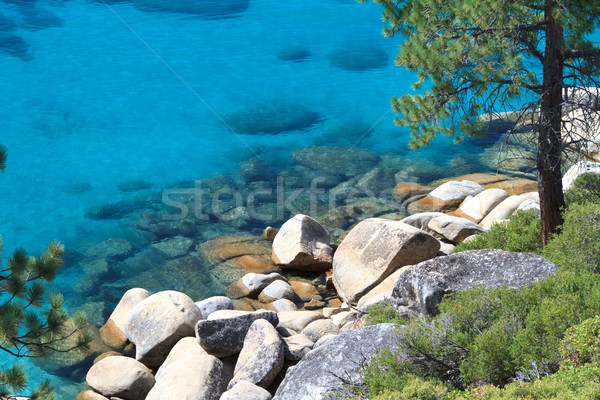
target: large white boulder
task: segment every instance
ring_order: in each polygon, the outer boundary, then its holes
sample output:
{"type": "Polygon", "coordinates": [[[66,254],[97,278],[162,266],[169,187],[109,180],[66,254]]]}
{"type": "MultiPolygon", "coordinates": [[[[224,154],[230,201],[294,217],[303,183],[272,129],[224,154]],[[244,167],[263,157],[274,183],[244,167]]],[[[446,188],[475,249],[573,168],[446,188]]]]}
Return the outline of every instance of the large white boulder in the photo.
{"type": "Polygon", "coordinates": [[[467,218],[476,223],[478,223],[491,211],[504,200],[510,196],[504,189],[491,188],[483,191],[471,198],[467,199],[462,203],[457,212],[458,216],[467,218]]]}
{"type": "Polygon", "coordinates": [[[279,265],[283,268],[289,268],[306,271],[319,271],[331,268],[333,249],[329,246],[330,240],[330,236],[328,231],[319,223],[312,218],[302,214],[298,214],[283,224],[273,241],[272,254],[272,259],[274,263],[279,265]]]}
{"type": "Polygon", "coordinates": [[[132,358],[121,356],[113,356],[102,359],[91,367],[86,376],[86,380],[89,386],[97,392],[108,398],[115,397],[120,397],[132,400],[144,400],[149,392],[155,384],[155,379],[151,372],[146,366],[132,358]]]}
{"type": "Polygon", "coordinates": [[[211,355],[201,354],[181,358],[169,363],[167,367],[162,371],[154,386],[147,396],[145,400],[185,399],[196,400],[218,400],[223,392],[226,383],[223,363],[217,358],[211,355]]]}
{"type": "Polygon", "coordinates": [[[129,342],[125,334],[125,322],[127,314],[139,303],[151,295],[150,291],[140,288],[133,288],[125,292],[105,324],[100,329],[100,334],[103,341],[108,345],[114,348],[122,348],[129,342]]]}
{"type": "Polygon", "coordinates": [[[182,293],[174,291],[163,291],[150,296],[139,303],[127,314],[126,320],[125,333],[127,337],[136,347],[136,359],[151,368],[158,368],[166,358],[171,349],[181,338],[194,335],[194,327],[202,318],[201,312],[192,299],[182,293]]]}
{"type": "Polygon", "coordinates": [[[511,214],[517,210],[522,203],[528,200],[539,202],[539,192],[529,192],[518,195],[514,195],[507,198],[499,204],[480,222],[480,226],[486,229],[488,229],[494,224],[507,219],[511,214]]]}
{"type": "Polygon", "coordinates": [[[370,218],[361,222],[352,229],[342,242],[335,253],[333,267],[333,281],[339,296],[346,301],[355,304],[363,295],[376,286],[397,269],[405,265],[411,265],[435,257],[440,248],[440,242],[429,234],[419,229],[401,222],[377,218],[370,218]]]}

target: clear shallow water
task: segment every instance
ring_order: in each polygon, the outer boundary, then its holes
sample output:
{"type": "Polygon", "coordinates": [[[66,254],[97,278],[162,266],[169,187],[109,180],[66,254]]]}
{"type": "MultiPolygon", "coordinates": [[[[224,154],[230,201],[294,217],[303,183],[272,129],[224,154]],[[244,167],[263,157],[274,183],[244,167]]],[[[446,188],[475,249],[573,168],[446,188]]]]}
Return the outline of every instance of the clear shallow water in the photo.
{"type": "MultiPolygon", "coordinates": [[[[0,226],[6,258],[15,247],[24,247],[32,254],[39,254],[53,238],[79,252],[110,237],[128,237],[130,233],[122,220],[91,220],[83,216],[90,207],[132,199],[141,193],[157,195],[174,182],[198,180],[234,170],[255,152],[282,167],[293,167],[288,152],[317,144],[354,146],[439,165],[452,175],[448,162],[458,154],[463,158],[460,174],[481,169],[475,161],[481,147],[467,146],[456,147],[441,137],[432,147],[417,153],[407,153],[407,134],[393,125],[393,115],[388,111],[390,95],[408,92],[412,75],[392,65],[398,42],[381,37],[380,10],[373,5],[360,5],[350,1],[330,0],[313,4],[292,0],[283,3],[264,0],[251,1],[228,18],[140,9],[128,2],[110,2],[110,7],[100,2],[43,0],[24,2],[0,0],[0,121],[0,142],[9,149],[8,169],[0,175],[0,226]],[[320,115],[322,120],[307,130],[296,130],[276,135],[233,135],[219,120],[241,110],[266,104],[296,104],[320,115]],[[360,124],[374,131],[357,144],[362,135],[344,137],[344,132],[326,135],[341,124],[360,124]],[[151,191],[127,193],[117,190],[117,184],[139,178],[155,185],[151,191]],[[300,47],[311,54],[299,62],[283,61],[276,56],[281,50],[300,47]],[[350,48],[364,51],[358,57],[374,68],[359,69],[350,48]]],[[[71,293],[71,286],[84,276],[76,261],[69,261],[54,285],[66,294],[70,309],[85,301],[85,295],[71,293]]],[[[33,383],[45,378],[41,370],[27,363],[33,383]]],[[[106,314],[115,300],[107,300],[106,314]]]]}

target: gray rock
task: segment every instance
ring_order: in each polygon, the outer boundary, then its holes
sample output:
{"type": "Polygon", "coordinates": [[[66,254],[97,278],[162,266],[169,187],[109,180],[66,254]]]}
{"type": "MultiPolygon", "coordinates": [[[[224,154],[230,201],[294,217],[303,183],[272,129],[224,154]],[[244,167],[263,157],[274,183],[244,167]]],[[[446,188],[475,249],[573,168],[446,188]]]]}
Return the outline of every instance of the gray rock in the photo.
{"type": "Polygon", "coordinates": [[[479,286],[487,288],[508,286],[516,289],[526,284],[530,284],[543,279],[557,268],[554,264],[537,255],[526,253],[516,253],[499,250],[472,250],[437,258],[412,266],[399,277],[393,289],[391,301],[402,316],[413,317],[419,314],[435,315],[439,312],[437,306],[444,295],[479,286]]]}
{"type": "Polygon", "coordinates": [[[336,251],[333,264],[333,281],[339,296],[344,300],[355,305],[361,297],[384,280],[388,276],[397,269],[403,266],[417,263],[435,257],[440,247],[439,241],[429,234],[419,229],[401,222],[377,218],[370,218],[361,222],[352,229],[344,239],[336,251]]]}
{"type": "Polygon", "coordinates": [[[364,149],[332,146],[316,146],[295,151],[290,154],[290,158],[307,168],[325,171],[330,174],[345,176],[351,177],[365,173],[372,169],[377,164],[381,161],[381,157],[375,153],[364,149]]]}
{"type": "Polygon", "coordinates": [[[295,294],[291,286],[286,282],[280,280],[276,280],[267,286],[259,295],[258,300],[264,303],[272,302],[277,300],[286,299],[292,302],[295,297],[295,294]]]}
{"type": "Polygon", "coordinates": [[[243,380],[236,383],[231,389],[227,391],[221,396],[220,400],[271,400],[272,398],[271,394],[266,390],[245,380],[243,380]]]}
{"type": "Polygon", "coordinates": [[[256,312],[233,316],[229,318],[199,321],[196,326],[196,337],[201,346],[209,353],[219,357],[226,357],[238,353],[242,349],[246,335],[251,325],[258,319],[265,319],[274,326],[277,326],[279,319],[276,312],[260,310],[256,312]]]}
{"type": "Polygon", "coordinates": [[[319,271],[331,268],[333,249],[329,246],[330,240],[330,236],[328,231],[320,224],[312,218],[302,214],[298,214],[284,223],[275,237],[273,241],[273,246],[272,259],[274,263],[279,265],[283,268],[290,268],[305,271],[319,271]]]}
{"type": "Polygon", "coordinates": [[[292,361],[299,361],[313,348],[314,342],[307,337],[306,335],[302,334],[296,334],[291,336],[284,338],[284,356],[285,360],[292,361]]]}
{"type": "Polygon", "coordinates": [[[401,222],[405,223],[427,232],[431,232],[428,226],[429,222],[434,218],[447,215],[440,212],[423,212],[421,213],[413,214],[401,220],[401,222]]]}
{"type": "Polygon", "coordinates": [[[297,334],[299,333],[293,330],[282,326],[278,326],[276,329],[282,337],[289,337],[297,334]]]}
{"type": "Polygon", "coordinates": [[[160,242],[152,244],[151,247],[163,253],[170,258],[180,257],[185,255],[189,252],[195,242],[192,239],[181,236],[177,236],[173,238],[166,239],[160,242]]]}
{"type": "Polygon", "coordinates": [[[278,280],[282,280],[287,282],[287,279],[280,274],[275,272],[268,274],[263,274],[249,273],[243,276],[240,281],[241,285],[240,285],[243,292],[242,295],[251,297],[255,297],[265,288],[274,281],[278,280]]]}
{"type": "Polygon", "coordinates": [[[253,313],[251,312],[253,311],[237,310],[217,310],[212,313],[208,316],[207,320],[217,320],[231,318],[249,314],[253,313]]]}
{"type": "Polygon", "coordinates": [[[107,397],[122,397],[133,400],[144,400],[146,396],[155,383],[155,379],[151,372],[146,366],[132,358],[121,356],[112,356],[103,359],[92,366],[88,372],[86,378],[88,385],[97,392],[107,397]]]}
{"type": "Polygon", "coordinates": [[[95,245],[87,250],[84,255],[87,260],[103,259],[118,260],[122,260],[132,254],[134,249],[132,245],[126,239],[112,238],[95,245]]]}
{"type": "Polygon", "coordinates": [[[461,218],[447,215],[432,218],[428,225],[429,229],[449,240],[458,244],[468,237],[478,233],[485,232],[486,230],[475,223],[465,218],[461,218]]]}
{"type": "Polygon", "coordinates": [[[193,301],[185,294],[174,291],[163,291],[150,296],[138,303],[127,315],[125,333],[127,337],[136,347],[136,359],[152,369],[158,368],[166,358],[170,350],[181,338],[194,335],[194,326],[202,317],[200,311],[193,301]]]}
{"type": "Polygon", "coordinates": [[[284,348],[283,341],[272,324],[263,319],[257,319],[251,326],[244,340],[243,346],[236,364],[233,377],[228,386],[229,390],[238,382],[244,380],[264,388],[269,387],[277,375],[282,369],[284,361],[284,348]]]}
{"type": "Polygon", "coordinates": [[[314,344],[313,349],[315,349],[319,347],[328,342],[328,341],[337,337],[338,336],[333,334],[329,334],[322,337],[314,344]]]}
{"type": "Polygon", "coordinates": [[[362,384],[362,371],[370,359],[378,353],[383,348],[397,348],[397,342],[393,324],[381,324],[358,329],[340,334],[307,354],[295,367],[289,369],[283,381],[280,385],[273,400],[320,400],[325,393],[342,388],[345,382],[352,384],[362,384]]]}
{"type": "Polygon", "coordinates": [[[155,385],[148,394],[146,400],[184,399],[203,400],[218,400],[223,392],[226,383],[225,379],[223,363],[217,358],[210,355],[202,354],[180,358],[170,363],[162,372],[155,385]]]}
{"type": "Polygon", "coordinates": [[[225,296],[213,296],[198,302],[196,302],[197,307],[199,308],[203,319],[207,319],[210,314],[218,310],[233,310],[233,304],[232,300],[225,296]]]}

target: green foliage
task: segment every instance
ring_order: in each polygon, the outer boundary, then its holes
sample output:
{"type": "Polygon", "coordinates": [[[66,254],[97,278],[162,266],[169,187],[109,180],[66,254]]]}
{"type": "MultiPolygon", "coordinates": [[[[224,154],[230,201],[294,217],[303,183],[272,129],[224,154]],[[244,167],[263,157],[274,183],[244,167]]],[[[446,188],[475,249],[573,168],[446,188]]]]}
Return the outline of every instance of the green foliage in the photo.
{"type": "MultiPolygon", "coordinates": [[[[491,384],[501,388],[514,380],[535,380],[558,371],[563,359],[563,365],[575,359],[582,363],[600,353],[600,319],[595,319],[575,328],[571,327],[600,314],[600,205],[592,203],[571,205],[564,213],[565,222],[560,233],[553,238],[542,254],[560,268],[543,281],[519,289],[501,288],[491,289],[475,288],[444,297],[439,306],[440,314],[434,318],[420,317],[398,327],[399,351],[404,357],[388,357],[387,362],[379,360],[380,369],[391,373],[376,372],[377,378],[364,379],[379,393],[386,384],[399,392],[389,380],[395,375],[399,386],[405,385],[406,370],[422,378],[436,378],[452,384],[455,388],[478,387],[491,384]]],[[[543,398],[543,392],[551,398],[572,390],[564,386],[558,391],[549,390],[547,385],[538,386],[515,383],[503,390],[497,388],[487,389],[486,397],[477,397],[480,389],[465,392],[464,398],[510,398],[518,393],[534,393],[532,398],[543,398]]],[[[535,223],[536,217],[530,213],[520,213],[506,225],[490,231],[494,243],[501,243],[504,248],[515,243],[510,239],[525,235],[526,228],[535,223]]],[[[538,233],[523,242],[540,253],[538,233]]]]}
{"type": "Polygon", "coordinates": [[[562,357],[561,367],[583,365],[589,363],[598,363],[600,360],[600,316],[588,319],[580,324],[568,329],[561,344],[561,359],[562,357]]]}
{"type": "MultiPolygon", "coordinates": [[[[421,93],[392,98],[392,107],[398,114],[396,122],[400,125],[409,127],[412,133],[411,146],[416,148],[428,145],[436,134],[443,134],[460,140],[464,134],[477,134],[483,125],[478,116],[491,110],[509,109],[508,100],[524,95],[544,96],[548,80],[543,78],[541,65],[559,61],[565,77],[577,75],[577,79],[564,80],[566,86],[595,86],[583,82],[599,73],[598,46],[588,39],[600,14],[600,5],[576,1],[556,0],[541,7],[530,0],[503,1],[443,0],[372,0],[383,6],[384,36],[398,35],[404,38],[395,64],[416,72],[418,80],[412,86],[421,93]],[[563,32],[564,37],[552,37],[546,32],[549,22],[544,7],[550,10],[553,21],[563,32]],[[555,60],[546,51],[556,51],[557,46],[565,60],[555,60]],[[545,48],[539,45],[540,40],[554,40],[545,48]],[[427,83],[427,90],[420,90],[427,83]]],[[[524,115],[528,108],[533,110],[537,105],[533,103],[523,107],[524,115]]]]}
{"type": "MultiPolygon", "coordinates": [[[[57,350],[58,345],[81,329],[85,323],[80,316],[71,323],[67,324],[68,315],[63,308],[64,298],[61,294],[53,294],[49,296],[46,307],[44,308],[45,283],[54,279],[57,271],[63,264],[64,247],[56,242],[52,242],[40,257],[29,257],[23,249],[16,250],[5,269],[0,271],[0,341],[1,349],[17,357],[39,357],[47,354],[53,350],[57,350]]],[[[90,341],[86,335],[81,335],[81,339],[72,348],[84,346],[90,341]]]]}
{"type": "Polygon", "coordinates": [[[577,177],[573,183],[573,185],[569,190],[565,191],[565,200],[567,205],[591,203],[600,203],[600,174],[590,173],[586,173],[577,177]]]}
{"type": "Polygon", "coordinates": [[[407,383],[406,379],[408,376],[407,364],[403,362],[399,353],[388,349],[383,349],[379,354],[371,359],[368,365],[364,370],[364,382],[367,386],[370,395],[376,395],[388,391],[400,391],[407,383]]]}
{"type": "Polygon", "coordinates": [[[564,222],[560,234],[553,238],[544,250],[542,255],[556,264],[563,270],[580,271],[591,271],[600,274],[600,207],[598,203],[592,203],[588,202],[583,204],[573,204],[568,208],[564,214],[564,222]]]}
{"type": "Polygon", "coordinates": [[[448,398],[454,400],[512,400],[517,399],[540,400],[569,400],[592,399],[600,399],[600,364],[588,364],[584,366],[562,368],[556,374],[544,377],[533,382],[513,382],[502,388],[489,385],[470,389],[463,392],[455,392],[448,398]]]}
{"type": "Polygon", "coordinates": [[[452,390],[442,382],[434,379],[425,379],[412,375],[407,375],[403,377],[405,383],[401,390],[387,390],[372,398],[372,400],[441,400],[448,399],[452,390]]]}
{"type": "Polygon", "coordinates": [[[516,252],[527,252],[539,254],[542,250],[541,225],[541,218],[532,210],[526,211],[517,211],[509,217],[508,223],[498,223],[493,225],[487,233],[477,235],[474,239],[458,245],[454,248],[453,253],[469,250],[482,249],[501,249],[516,252]]]}
{"type": "Polygon", "coordinates": [[[397,311],[391,303],[387,302],[382,302],[369,307],[367,311],[366,320],[366,325],[374,325],[382,323],[389,323],[400,324],[406,321],[399,315],[397,311]]]}

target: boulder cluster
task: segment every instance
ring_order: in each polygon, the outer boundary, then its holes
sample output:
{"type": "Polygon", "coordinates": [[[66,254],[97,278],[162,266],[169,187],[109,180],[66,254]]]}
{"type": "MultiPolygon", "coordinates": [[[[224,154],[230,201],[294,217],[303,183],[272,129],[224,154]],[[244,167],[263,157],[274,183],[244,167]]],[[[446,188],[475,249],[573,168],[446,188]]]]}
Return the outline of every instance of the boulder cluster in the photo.
{"type": "Polygon", "coordinates": [[[420,189],[418,198],[410,202],[422,211],[402,219],[368,218],[354,225],[344,236],[339,245],[332,245],[329,231],[312,217],[298,214],[286,221],[279,230],[267,228],[264,235],[271,245],[269,262],[265,261],[265,250],[235,254],[226,251],[231,237],[209,251],[216,257],[229,260],[256,255],[244,263],[277,265],[278,271],[254,269],[225,289],[227,295],[195,300],[181,292],[170,290],[152,293],[140,287],[126,292],[100,331],[101,340],[115,350],[98,358],[87,374],[89,389],[79,394],[78,400],[99,399],[153,400],[164,399],[294,399],[317,399],[347,383],[361,383],[361,368],[382,348],[396,346],[391,323],[364,327],[364,316],[370,306],[384,301],[391,302],[404,317],[438,314],[437,305],[444,295],[477,286],[494,287],[506,286],[517,287],[543,279],[557,267],[539,256],[495,250],[480,250],[450,254],[455,245],[505,219],[517,209],[539,207],[537,192],[484,186],[470,179],[445,181],[432,190],[420,189]],[[324,277],[322,284],[302,278],[308,274],[319,274],[324,277]]]}

